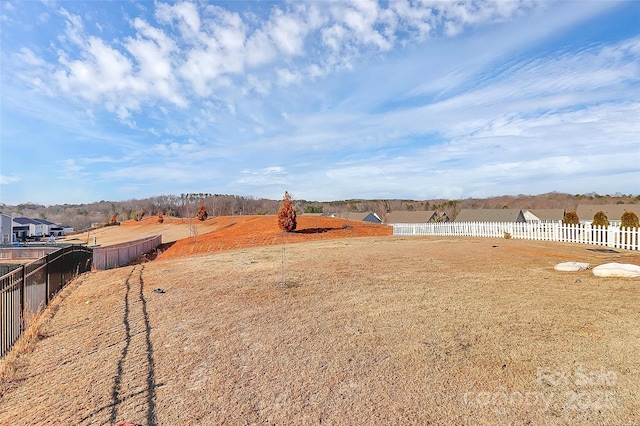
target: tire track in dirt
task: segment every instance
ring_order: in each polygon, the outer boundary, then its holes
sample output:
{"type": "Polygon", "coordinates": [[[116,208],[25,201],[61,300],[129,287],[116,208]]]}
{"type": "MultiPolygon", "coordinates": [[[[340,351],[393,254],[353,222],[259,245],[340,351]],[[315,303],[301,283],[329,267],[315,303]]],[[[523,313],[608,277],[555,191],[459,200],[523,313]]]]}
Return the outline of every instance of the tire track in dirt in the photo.
{"type": "Polygon", "coordinates": [[[155,406],[155,365],[153,347],[150,334],[151,330],[147,309],[147,302],[144,296],[144,282],[143,277],[144,265],[134,267],[125,281],[126,292],[122,324],[125,332],[125,343],[117,364],[117,370],[111,393],[112,401],[111,408],[110,423],[115,424],[120,421],[152,425],[156,425],[155,406]]]}

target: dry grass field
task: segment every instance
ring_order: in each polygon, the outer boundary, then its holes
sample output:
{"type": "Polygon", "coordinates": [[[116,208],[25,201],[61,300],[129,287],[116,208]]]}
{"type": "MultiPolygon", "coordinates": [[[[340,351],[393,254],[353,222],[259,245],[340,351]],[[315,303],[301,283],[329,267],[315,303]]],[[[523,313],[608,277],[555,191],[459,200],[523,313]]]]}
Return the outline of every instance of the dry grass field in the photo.
{"type": "Polygon", "coordinates": [[[329,239],[260,246],[166,258],[109,271],[84,274],[63,292],[54,314],[42,322],[37,343],[23,352],[8,357],[13,373],[2,385],[0,424],[115,424],[125,421],[141,425],[248,424],[499,424],[627,425],[640,423],[640,280],[594,277],[590,271],[571,273],[553,271],[554,264],[565,261],[640,263],[640,252],[603,253],[589,250],[593,246],[502,239],[369,237],[329,239]]]}

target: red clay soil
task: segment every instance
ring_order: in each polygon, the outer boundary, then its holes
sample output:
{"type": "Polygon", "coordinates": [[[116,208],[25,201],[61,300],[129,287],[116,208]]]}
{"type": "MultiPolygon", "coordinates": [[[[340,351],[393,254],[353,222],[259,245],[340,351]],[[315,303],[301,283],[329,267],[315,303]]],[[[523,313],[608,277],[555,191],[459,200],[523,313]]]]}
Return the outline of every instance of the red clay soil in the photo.
{"type": "Polygon", "coordinates": [[[196,254],[259,246],[295,243],[308,241],[360,237],[391,236],[394,230],[390,226],[356,221],[348,221],[343,219],[306,215],[299,216],[297,220],[297,229],[292,232],[283,232],[278,226],[277,217],[272,215],[253,216],[217,217],[201,223],[209,229],[213,221],[214,231],[179,240],[164,247],[158,258],[162,259],[189,256],[196,254]]]}

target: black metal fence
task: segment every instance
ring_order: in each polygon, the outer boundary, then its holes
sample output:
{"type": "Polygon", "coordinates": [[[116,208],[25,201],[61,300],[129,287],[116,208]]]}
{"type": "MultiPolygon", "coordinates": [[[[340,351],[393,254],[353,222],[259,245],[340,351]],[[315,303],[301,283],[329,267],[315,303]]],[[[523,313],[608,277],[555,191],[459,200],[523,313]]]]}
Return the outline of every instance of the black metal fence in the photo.
{"type": "Polygon", "coordinates": [[[39,310],[48,305],[50,299],[77,275],[91,270],[93,256],[92,249],[76,245],[63,248],[20,267],[0,277],[0,357],[4,356],[28,326],[31,319],[39,310]]]}

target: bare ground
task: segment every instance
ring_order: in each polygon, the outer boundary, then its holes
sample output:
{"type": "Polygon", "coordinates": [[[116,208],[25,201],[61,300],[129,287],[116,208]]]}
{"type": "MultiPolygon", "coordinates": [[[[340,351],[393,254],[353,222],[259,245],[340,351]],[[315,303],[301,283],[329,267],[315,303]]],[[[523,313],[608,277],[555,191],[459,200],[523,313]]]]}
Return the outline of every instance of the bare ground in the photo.
{"type": "Polygon", "coordinates": [[[636,279],[596,278],[590,272],[558,273],[552,267],[561,261],[587,261],[595,265],[611,261],[640,264],[637,252],[605,253],[590,251],[593,246],[496,239],[372,237],[320,241],[242,249],[162,260],[82,276],[60,305],[55,317],[44,323],[35,350],[19,357],[19,367],[1,399],[0,424],[111,424],[123,421],[143,424],[402,424],[640,424],[640,308],[640,282],[636,279]]]}

